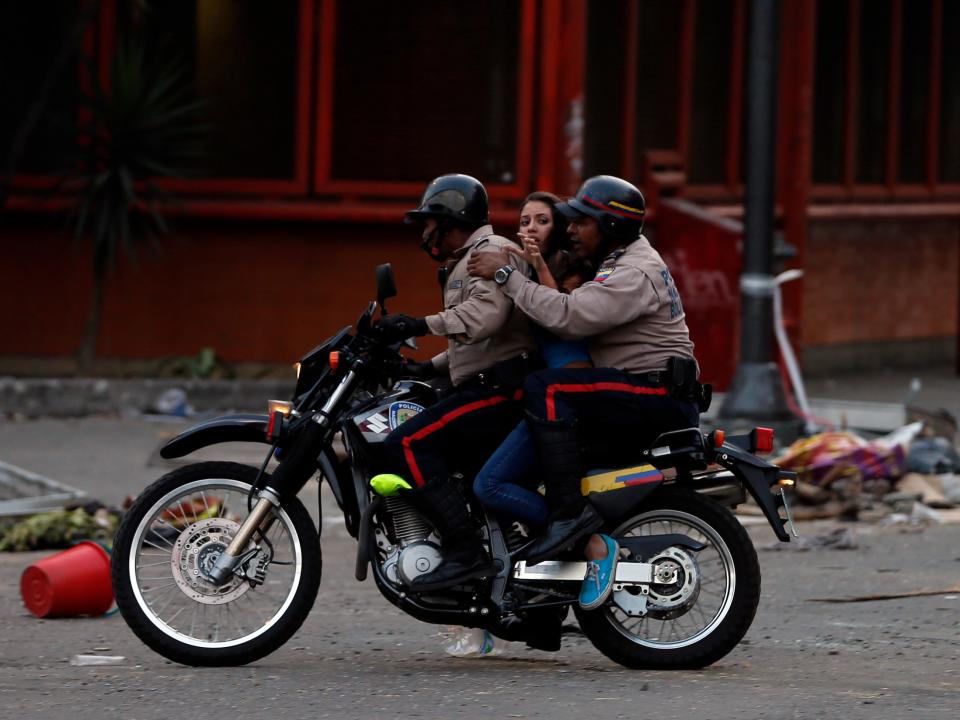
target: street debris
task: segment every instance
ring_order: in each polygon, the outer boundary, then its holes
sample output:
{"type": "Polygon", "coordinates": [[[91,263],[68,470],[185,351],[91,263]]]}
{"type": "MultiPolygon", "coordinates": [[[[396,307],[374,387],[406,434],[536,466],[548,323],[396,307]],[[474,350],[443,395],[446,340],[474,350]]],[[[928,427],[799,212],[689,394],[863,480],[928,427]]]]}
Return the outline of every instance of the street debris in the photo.
{"type": "Polygon", "coordinates": [[[13,552],[68,548],[82,540],[94,540],[110,543],[119,525],[120,512],[93,501],[80,506],[70,506],[65,509],[40,513],[21,519],[0,518],[0,552],[13,552]]]}
{"type": "Polygon", "coordinates": [[[76,501],[86,496],[85,492],[13,465],[0,461],[0,518],[19,515],[29,515],[35,513],[63,508],[65,503],[76,501]]]}
{"type": "MultiPolygon", "coordinates": [[[[848,430],[817,433],[796,441],[772,461],[775,465],[798,473],[797,481],[791,492],[793,518],[800,521],[824,519],[857,520],[918,527],[957,521],[960,517],[960,458],[954,445],[956,421],[943,411],[928,414],[911,408],[909,416],[921,418],[880,437],[870,437],[868,433],[848,430]]],[[[737,509],[742,514],[750,514],[754,508],[748,505],[737,509]]]]}
{"type": "Polygon", "coordinates": [[[859,548],[858,538],[851,527],[838,527],[826,533],[817,535],[802,535],[793,539],[788,544],[778,541],[761,546],[757,549],[775,551],[806,551],[818,549],[854,550],[859,548]]]}
{"type": "Polygon", "coordinates": [[[88,654],[79,654],[72,657],[68,663],[72,666],[94,666],[117,665],[122,665],[125,660],[125,656],[115,656],[88,654]]]}
{"type": "Polygon", "coordinates": [[[148,409],[148,415],[158,415],[162,417],[169,417],[179,419],[185,418],[194,415],[194,409],[188,401],[187,394],[184,389],[177,387],[173,387],[166,390],[156,398],[148,409]]]}
{"type": "Polygon", "coordinates": [[[949,595],[960,592],[960,584],[947,589],[922,589],[890,593],[881,593],[847,597],[827,598],[808,598],[807,602],[840,603],[846,603],[865,602],[929,596],[949,595]]]}

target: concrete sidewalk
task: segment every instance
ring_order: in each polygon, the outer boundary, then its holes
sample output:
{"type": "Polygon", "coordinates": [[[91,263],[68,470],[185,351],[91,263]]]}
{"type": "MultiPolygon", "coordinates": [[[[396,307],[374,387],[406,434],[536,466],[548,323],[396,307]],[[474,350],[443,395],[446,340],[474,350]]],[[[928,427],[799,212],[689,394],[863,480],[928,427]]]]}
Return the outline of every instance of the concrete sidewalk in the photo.
{"type": "MultiPolygon", "coordinates": [[[[187,401],[197,413],[220,413],[230,411],[262,411],[268,398],[288,399],[293,391],[293,380],[207,380],[83,378],[47,379],[0,377],[0,415],[28,417],[77,417],[90,415],[150,413],[164,393],[174,388],[184,389],[187,401]]],[[[906,404],[929,411],[943,409],[960,419],[960,378],[949,365],[914,369],[850,373],[805,381],[807,396],[814,399],[906,404]],[[914,378],[920,381],[920,391],[913,392],[914,378]]]]}

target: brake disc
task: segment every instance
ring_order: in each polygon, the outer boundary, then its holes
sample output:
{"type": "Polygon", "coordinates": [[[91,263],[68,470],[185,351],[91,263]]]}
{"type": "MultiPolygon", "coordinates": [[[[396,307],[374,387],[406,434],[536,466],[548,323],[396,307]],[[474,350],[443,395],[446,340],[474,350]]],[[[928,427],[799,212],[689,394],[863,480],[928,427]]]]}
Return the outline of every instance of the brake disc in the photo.
{"type": "Polygon", "coordinates": [[[171,564],[174,579],[183,593],[192,599],[203,604],[218,605],[237,599],[251,588],[243,577],[232,575],[224,584],[217,584],[211,578],[209,573],[220,556],[225,551],[239,527],[239,523],[223,518],[209,518],[189,525],[179,536],[172,551],[171,564]]]}

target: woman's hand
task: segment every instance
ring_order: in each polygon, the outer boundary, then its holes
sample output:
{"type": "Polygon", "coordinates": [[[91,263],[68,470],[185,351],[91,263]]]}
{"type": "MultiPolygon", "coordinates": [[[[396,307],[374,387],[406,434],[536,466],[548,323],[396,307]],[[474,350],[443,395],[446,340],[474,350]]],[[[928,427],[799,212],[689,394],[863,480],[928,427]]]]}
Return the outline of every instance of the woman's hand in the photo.
{"type": "Polygon", "coordinates": [[[523,245],[522,249],[511,245],[506,246],[506,250],[510,253],[525,260],[534,269],[541,284],[552,289],[557,289],[557,285],[541,253],[538,245],[535,239],[518,232],[518,237],[523,245]]]}
{"type": "Polygon", "coordinates": [[[506,250],[513,255],[524,260],[539,274],[546,268],[546,264],[540,252],[539,247],[535,239],[519,232],[517,236],[523,246],[519,248],[513,245],[504,246],[506,250]]]}

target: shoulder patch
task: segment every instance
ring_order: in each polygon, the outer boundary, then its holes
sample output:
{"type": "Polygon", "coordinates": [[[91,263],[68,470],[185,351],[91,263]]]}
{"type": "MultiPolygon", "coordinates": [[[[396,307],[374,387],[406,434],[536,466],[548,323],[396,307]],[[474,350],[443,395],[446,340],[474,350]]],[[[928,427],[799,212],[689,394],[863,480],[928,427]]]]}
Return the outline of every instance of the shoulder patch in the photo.
{"type": "Polygon", "coordinates": [[[611,275],[615,268],[612,266],[608,267],[603,267],[599,269],[594,279],[595,282],[603,282],[611,275]]]}

